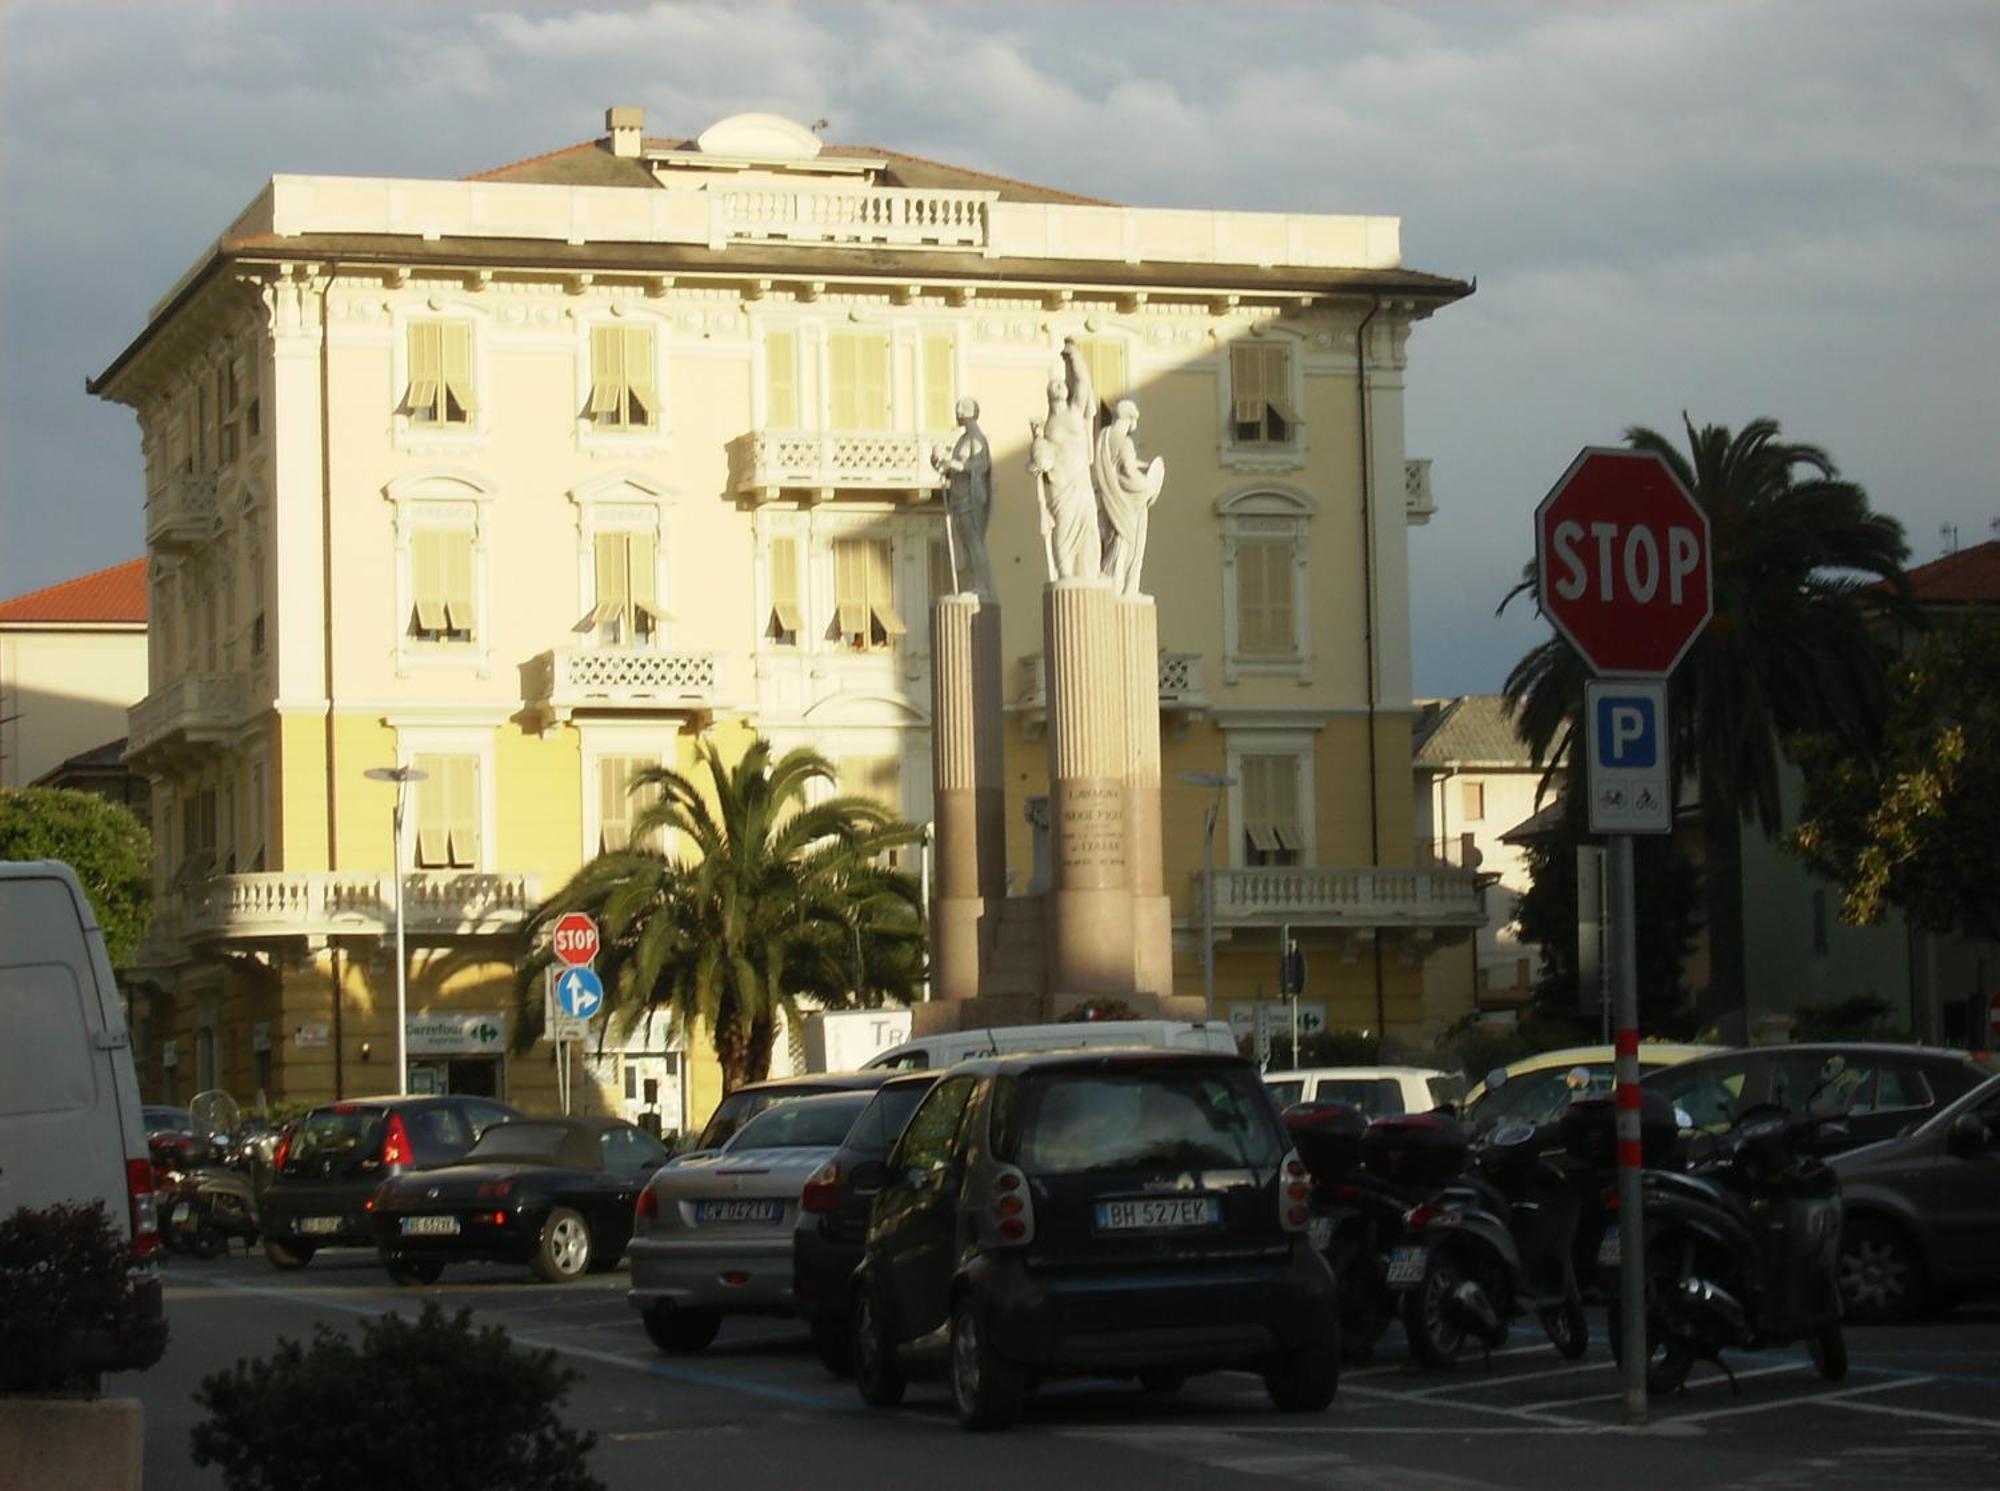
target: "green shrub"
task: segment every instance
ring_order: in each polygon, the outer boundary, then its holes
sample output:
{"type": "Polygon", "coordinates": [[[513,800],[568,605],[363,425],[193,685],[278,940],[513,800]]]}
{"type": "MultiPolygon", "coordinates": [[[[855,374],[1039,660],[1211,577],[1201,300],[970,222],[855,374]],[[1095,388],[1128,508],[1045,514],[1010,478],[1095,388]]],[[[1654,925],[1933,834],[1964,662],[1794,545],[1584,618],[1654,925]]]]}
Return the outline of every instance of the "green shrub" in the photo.
{"type": "Polygon", "coordinates": [[[82,1205],[59,1204],[45,1209],[20,1208],[0,1224],[0,1393],[94,1392],[101,1371],[152,1365],[165,1346],[165,1325],[147,1295],[158,1289],[156,1281],[134,1272],[139,1266],[128,1241],[114,1228],[101,1201],[82,1205]]]}
{"type": "Polygon", "coordinates": [[[361,1325],[360,1341],[321,1325],[309,1347],[282,1337],[272,1357],[244,1361],[204,1379],[194,1399],[210,1416],[192,1430],[194,1464],[221,1468],[228,1491],[353,1491],[361,1487],[409,1486],[431,1491],[604,1491],[585,1463],[596,1437],[565,1428],[555,1411],[579,1375],[557,1365],[554,1352],[518,1349],[498,1325],[475,1329],[469,1309],[450,1317],[429,1302],[414,1322],[393,1313],[361,1325]]]}

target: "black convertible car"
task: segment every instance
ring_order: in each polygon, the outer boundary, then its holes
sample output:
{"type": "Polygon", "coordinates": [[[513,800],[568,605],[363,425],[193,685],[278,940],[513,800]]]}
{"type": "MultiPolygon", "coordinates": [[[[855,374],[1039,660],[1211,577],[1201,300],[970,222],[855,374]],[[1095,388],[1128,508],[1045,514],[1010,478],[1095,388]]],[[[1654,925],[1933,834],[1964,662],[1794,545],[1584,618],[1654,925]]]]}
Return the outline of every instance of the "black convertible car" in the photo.
{"type": "Polygon", "coordinates": [[[635,1199],[669,1154],[656,1138],[624,1120],[599,1117],[519,1119],[492,1125],[457,1163],[386,1179],[369,1202],[370,1225],[383,1263],[396,1283],[434,1283],[447,1262],[479,1260],[529,1264],[545,1281],[562,1282],[615,1267],[631,1236],[635,1199]]]}

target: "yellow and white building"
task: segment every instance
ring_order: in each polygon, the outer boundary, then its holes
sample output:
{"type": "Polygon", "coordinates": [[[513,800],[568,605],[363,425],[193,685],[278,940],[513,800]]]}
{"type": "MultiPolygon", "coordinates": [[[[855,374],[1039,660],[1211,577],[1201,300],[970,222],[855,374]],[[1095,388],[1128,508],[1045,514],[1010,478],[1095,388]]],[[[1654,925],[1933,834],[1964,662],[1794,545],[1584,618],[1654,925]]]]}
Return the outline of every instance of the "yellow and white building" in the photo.
{"type": "MultiPolygon", "coordinates": [[[[1179,992],[1200,994],[1203,820],[1212,792],[1180,783],[1182,770],[1229,773],[1214,844],[1218,985],[1226,1001],[1276,983],[1276,926],[1293,925],[1332,1024],[1413,1030],[1440,1019],[1423,1001],[1421,958],[1482,920],[1471,875],[1419,861],[1412,795],[1408,526],[1432,515],[1427,463],[1404,452],[1402,390],[1410,329],[1470,286],[1402,267],[1396,219],[1120,207],[886,151],[835,147],[775,116],[737,115],[690,141],[646,138],[638,109],[610,110],[606,137],[463,181],[276,176],[153,310],[143,331],[90,386],[139,416],[154,624],[149,694],[131,715],[130,758],[154,779],[162,913],[139,1012],[148,1090],[201,1084],[300,1100],[392,1083],[392,875],[407,870],[412,1040],[421,1078],[546,1106],[554,1094],[550,1049],[504,1058],[515,928],[533,905],[630,825],[622,784],[652,762],[687,765],[695,738],[813,745],[915,822],[929,818],[928,602],[952,583],[930,446],[950,436],[954,398],[975,395],[995,456],[994,555],[1010,657],[1009,796],[1033,794],[1046,773],[1037,635],[1043,559],[1026,444],[1062,337],[1086,346],[1103,399],[1136,398],[1142,453],[1167,457],[1144,586],[1159,598],[1167,859],[1179,992]],[[393,788],[365,772],[419,766],[401,846],[392,845],[393,788]]],[[[608,1102],[654,1075],[697,1122],[716,1096],[713,1066],[654,1046],[604,1063],[608,1102]]],[[[1031,830],[1010,825],[1015,882],[1031,876],[1031,830]]]]}

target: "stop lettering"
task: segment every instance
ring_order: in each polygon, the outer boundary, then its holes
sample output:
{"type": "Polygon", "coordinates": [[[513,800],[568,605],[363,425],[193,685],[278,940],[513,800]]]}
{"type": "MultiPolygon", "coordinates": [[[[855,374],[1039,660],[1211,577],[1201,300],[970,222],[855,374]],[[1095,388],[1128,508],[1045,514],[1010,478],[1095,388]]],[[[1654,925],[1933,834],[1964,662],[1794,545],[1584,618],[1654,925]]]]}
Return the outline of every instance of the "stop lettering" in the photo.
{"type": "Polygon", "coordinates": [[[599,934],[595,920],[585,913],[571,912],[561,916],[552,929],[551,938],[552,950],[559,961],[570,966],[584,966],[593,961],[599,948],[599,934]]]}
{"type": "Polygon", "coordinates": [[[1585,448],[1536,511],[1538,597],[1546,615],[1598,675],[1666,677],[1704,627],[1711,613],[1707,517],[1658,453],[1616,448],[1585,448]]]}

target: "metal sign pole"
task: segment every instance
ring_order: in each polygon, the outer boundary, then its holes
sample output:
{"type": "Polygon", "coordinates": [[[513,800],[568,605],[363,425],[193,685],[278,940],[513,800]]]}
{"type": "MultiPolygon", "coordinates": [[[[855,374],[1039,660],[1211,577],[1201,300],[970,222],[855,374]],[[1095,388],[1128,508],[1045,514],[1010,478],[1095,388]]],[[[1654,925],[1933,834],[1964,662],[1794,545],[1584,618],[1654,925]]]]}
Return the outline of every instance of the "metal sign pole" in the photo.
{"type": "Polygon", "coordinates": [[[1617,1195],[1619,1206],[1620,1284],[1618,1305],[1623,1349],[1624,1423],[1636,1426],[1648,1422],[1646,1375],[1647,1358],[1642,1171],[1643,1160],[1638,1057],[1638,1018],[1633,835],[1610,835],[1607,858],[1609,901],[1612,924],[1611,944],[1616,1030],[1616,1069],[1617,1195]]]}

